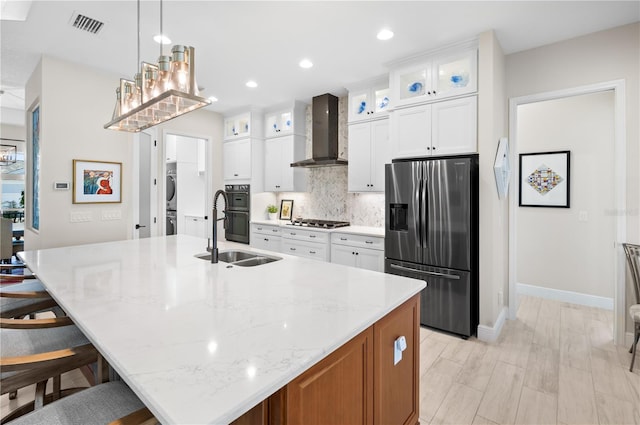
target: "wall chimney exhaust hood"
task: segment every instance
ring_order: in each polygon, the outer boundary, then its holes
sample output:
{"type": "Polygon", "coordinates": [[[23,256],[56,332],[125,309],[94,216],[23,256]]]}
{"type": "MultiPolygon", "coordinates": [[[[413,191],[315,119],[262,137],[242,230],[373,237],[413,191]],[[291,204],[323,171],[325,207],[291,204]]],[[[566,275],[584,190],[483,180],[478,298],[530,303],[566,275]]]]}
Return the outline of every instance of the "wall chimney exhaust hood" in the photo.
{"type": "Polygon", "coordinates": [[[292,163],[290,167],[306,167],[343,166],[349,163],[344,159],[338,158],[338,98],[330,94],[324,94],[324,95],[313,97],[312,104],[312,158],[292,163]]]}

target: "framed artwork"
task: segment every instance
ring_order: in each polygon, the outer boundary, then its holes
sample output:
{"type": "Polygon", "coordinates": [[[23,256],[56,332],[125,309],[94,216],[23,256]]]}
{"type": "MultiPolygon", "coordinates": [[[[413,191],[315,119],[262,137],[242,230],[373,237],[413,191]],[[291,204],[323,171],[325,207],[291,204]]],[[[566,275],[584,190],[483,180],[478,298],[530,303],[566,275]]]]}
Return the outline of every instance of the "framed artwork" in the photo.
{"type": "Polygon", "coordinates": [[[281,202],[280,213],[280,217],[279,215],[280,220],[291,220],[292,218],[293,200],[284,200],[284,198],[281,202]]]}
{"type": "Polygon", "coordinates": [[[558,151],[556,152],[528,153],[519,155],[519,166],[520,196],[519,203],[520,207],[537,207],[570,208],[570,151],[558,151]]]}
{"type": "Polygon", "coordinates": [[[122,171],[122,164],[114,162],[105,162],[82,160],[73,160],[73,204],[88,203],[121,203],[121,193],[122,183],[121,179],[122,171]]]}

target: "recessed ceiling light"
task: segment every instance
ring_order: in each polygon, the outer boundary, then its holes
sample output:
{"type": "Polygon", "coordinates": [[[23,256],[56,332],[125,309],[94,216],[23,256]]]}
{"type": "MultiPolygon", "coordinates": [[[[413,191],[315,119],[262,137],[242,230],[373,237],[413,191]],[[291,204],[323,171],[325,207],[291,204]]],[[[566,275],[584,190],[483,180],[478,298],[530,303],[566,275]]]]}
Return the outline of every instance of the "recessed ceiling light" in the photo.
{"type": "Polygon", "coordinates": [[[314,65],[313,64],[309,59],[304,59],[299,62],[299,66],[306,69],[310,68],[314,65]]]}
{"type": "Polygon", "coordinates": [[[218,98],[214,96],[209,96],[208,99],[212,102],[217,102],[218,100],[218,98]]]}
{"type": "Polygon", "coordinates": [[[377,37],[380,40],[387,40],[391,39],[394,35],[394,34],[391,30],[387,29],[382,29],[382,30],[378,32],[377,37]]]}
{"type": "Polygon", "coordinates": [[[255,88],[259,85],[255,82],[256,81],[250,80],[246,82],[246,86],[250,88],[255,88]]]}
{"type": "Polygon", "coordinates": [[[153,37],[153,38],[155,42],[159,44],[162,43],[163,45],[166,44],[171,44],[171,41],[166,35],[158,34],[153,37]]]}

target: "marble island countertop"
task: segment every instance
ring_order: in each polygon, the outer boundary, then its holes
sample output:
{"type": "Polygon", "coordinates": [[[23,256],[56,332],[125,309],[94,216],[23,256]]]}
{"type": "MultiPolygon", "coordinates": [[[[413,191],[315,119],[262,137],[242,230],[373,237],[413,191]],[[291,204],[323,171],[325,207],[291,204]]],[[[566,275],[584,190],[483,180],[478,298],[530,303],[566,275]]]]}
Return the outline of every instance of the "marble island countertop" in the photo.
{"type": "MultiPolygon", "coordinates": [[[[44,283],[53,296],[122,377],[162,423],[229,423],[272,394],[294,378],[421,290],[425,284],[421,281],[280,254],[282,260],[254,267],[230,267],[225,263],[212,264],[193,256],[205,252],[206,239],[179,235],[23,252],[21,256],[44,283]]],[[[245,245],[220,242],[218,248],[262,252],[245,245]]]]}

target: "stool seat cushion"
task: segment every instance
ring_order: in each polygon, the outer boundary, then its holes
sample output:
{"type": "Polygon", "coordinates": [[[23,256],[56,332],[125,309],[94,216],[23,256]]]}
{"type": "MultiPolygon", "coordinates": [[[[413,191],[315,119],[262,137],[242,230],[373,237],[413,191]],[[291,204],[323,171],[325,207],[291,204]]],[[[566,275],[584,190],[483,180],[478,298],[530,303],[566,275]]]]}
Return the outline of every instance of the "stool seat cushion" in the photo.
{"type": "MultiPolygon", "coordinates": [[[[0,312],[3,312],[37,304],[42,302],[42,298],[16,298],[0,297],[0,312]]],[[[34,279],[20,283],[9,285],[0,289],[0,293],[15,292],[30,292],[28,291],[40,292],[45,291],[45,289],[40,281],[34,279]]]]}
{"type": "MultiPolygon", "coordinates": [[[[0,357],[6,357],[23,356],[36,354],[76,347],[87,344],[90,342],[75,325],[70,325],[51,328],[46,328],[26,330],[22,329],[0,329],[0,357]]],[[[3,379],[18,372],[5,372],[0,374],[0,378],[3,379]]]]}
{"type": "Polygon", "coordinates": [[[128,387],[121,381],[116,381],[95,386],[46,405],[42,408],[20,417],[10,423],[14,425],[57,425],[80,424],[86,425],[93,424],[107,424],[119,418],[123,417],[144,407],[144,405],[128,387]]]}

